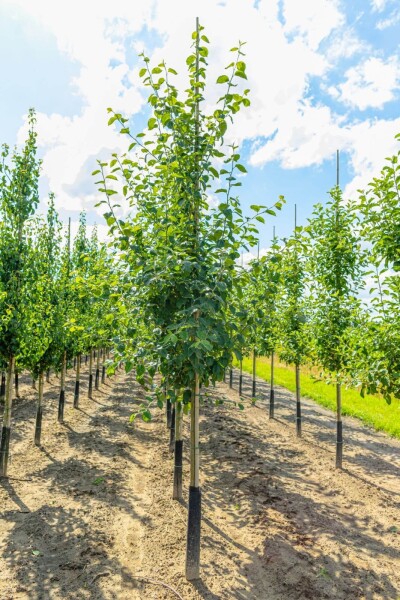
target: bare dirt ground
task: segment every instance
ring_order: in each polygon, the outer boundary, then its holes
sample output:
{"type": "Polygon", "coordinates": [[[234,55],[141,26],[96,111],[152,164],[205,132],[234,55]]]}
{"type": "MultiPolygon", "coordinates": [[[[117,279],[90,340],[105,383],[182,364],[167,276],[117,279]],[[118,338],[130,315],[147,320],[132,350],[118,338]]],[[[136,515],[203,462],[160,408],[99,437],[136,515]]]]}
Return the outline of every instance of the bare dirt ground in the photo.
{"type": "MultiPolygon", "coordinates": [[[[83,381],[80,410],[72,409],[73,371],[69,371],[65,425],[56,423],[58,381],[54,376],[46,394],[42,448],[33,447],[34,392],[27,381],[21,384],[22,399],[15,404],[11,445],[12,458],[8,479],[0,480],[0,598],[5,600],[112,599],[257,600],[339,599],[398,600],[400,596],[399,442],[369,430],[353,419],[345,419],[345,469],[339,473],[334,467],[334,424],[332,414],[309,401],[303,401],[304,439],[295,439],[293,395],[279,388],[276,397],[276,420],[268,420],[264,398],[268,392],[266,384],[259,382],[257,406],[247,404],[243,412],[228,403],[216,408],[207,403],[203,408],[201,434],[203,511],[201,580],[192,584],[184,579],[187,495],[181,504],[171,500],[172,459],[168,449],[168,435],[163,415],[157,413],[153,422],[129,424],[129,416],[144,396],[131,375],[118,374],[88,401],[83,381]],[[176,593],[160,584],[168,584],[176,593]]],[[[209,395],[238,401],[237,392],[222,384],[209,395]]],[[[184,467],[185,491],[188,486],[188,461],[184,467]]],[[[188,429],[185,423],[185,453],[188,429]]]]}

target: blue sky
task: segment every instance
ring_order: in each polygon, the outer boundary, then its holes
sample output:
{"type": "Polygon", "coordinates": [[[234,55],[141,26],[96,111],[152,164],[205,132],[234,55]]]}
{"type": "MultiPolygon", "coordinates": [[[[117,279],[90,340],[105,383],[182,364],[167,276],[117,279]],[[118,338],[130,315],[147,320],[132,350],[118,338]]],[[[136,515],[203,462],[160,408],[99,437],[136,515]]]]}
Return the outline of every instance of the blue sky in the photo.
{"type": "Polygon", "coordinates": [[[238,118],[229,136],[241,145],[242,159],[248,170],[241,191],[243,205],[270,203],[282,193],[288,201],[280,215],[261,228],[261,248],[268,245],[274,224],[279,237],[289,235],[293,226],[294,202],[298,207],[299,222],[304,224],[315,202],[325,202],[329,188],[335,183],[335,155],[337,147],[341,152],[341,184],[347,196],[352,196],[379,172],[385,157],[396,150],[394,135],[400,131],[400,6],[398,0],[239,0],[188,2],[181,0],[126,0],[56,3],[49,0],[0,0],[0,50],[2,74],[0,100],[0,140],[12,144],[24,139],[24,117],[31,106],[37,109],[40,153],[43,158],[41,189],[44,202],[49,189],[55,192],[61,217],[77,223],[80,210],[86,209],[89,223],[98,223],[103,234],[105,229],[99,209],[94,208],[98,195],[90,174],[99,158],[124,149],[124,142],[112,128],[108,128],[106,108],[110,106],[130,116],[137,131],[145,124],[145,94],[138,76],[140,65],[138,54],[144,49],[154,62],[164,59],[184,75],[184,59],[189,50],[191,29],[198,14],[211,42],[209,81],[210,105],[217,94],[213,82],[229,61],[228,50],[240,39],[245,41],[252,106],[238,118]]]}

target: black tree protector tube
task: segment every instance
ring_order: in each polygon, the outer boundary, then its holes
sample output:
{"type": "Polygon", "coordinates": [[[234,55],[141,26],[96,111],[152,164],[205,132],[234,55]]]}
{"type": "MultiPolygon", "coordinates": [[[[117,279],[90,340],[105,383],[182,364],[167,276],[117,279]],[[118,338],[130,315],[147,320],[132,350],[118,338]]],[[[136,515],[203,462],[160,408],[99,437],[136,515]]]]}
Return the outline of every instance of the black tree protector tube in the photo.
{"type": "Polygon", "coordinates": [[[103,385],[105,382],[106,369],[104,364],[103,364],[102,368],[102,372],[101,381],[103,385]]]}
{"type": "Polygon", "coordinates": [[[89,375],[88,394],[88,398],[92,400],[93,384],[93,375],[92,371],[93,365],[93,351],[94,350],[90,349],[89,360],[89,375]]]}
{"type": "Polygon", "coordinates": [[[175,416],[176,410],[174,405],[172,409],[171,418],[170,437],[169,448],[170,452],[174,452],[175,440],[175,416]]]}
{"type": "Polygon", "coordinates": [[[229,387],[232,388],[233,386],[233,370],[234,369],[230,368],[229,373],[229,387]]]}
{"type": "Polygon", "coordinates": [[[39,382],[38,397],[36,417],[34,439],[34,443],[36,446],[40,446],[41,440],[42,421],[43,407],[43,399],[44,377],[44,373],[39,373],[39,382]]]}
{"type": "Polygon", "coordinates": [[[253,352],[253,356],[252,375],[252,398],[255,398],[256,396],[256,351],[254,348],[253,352]]]}
{"type": "Polygon", "coordinates": [[[1,376],[0,395],[0,399],[3,400],[5,396],[6,380],[4,371],[3,370],[1,376]]]}
{"type": "Polygon", "coordinates": [[[173,499],[178,499],[178,500],[182,498],[182,479],[183,457],[183,440],[175,440],[174,466],[174,471],[173,494],[173,499]]]}
{"type": "Polygon", "coordinates": [[[99,389],[100,371],[100,354],[99,350],[97,350],[96,357],[96,363],[95,382],[95,389],[97,390],[99,389]]]}
{"type": "Polygon", "coordinates": [[[10,428],[3,425],[1,434],[0,451],[0,476],[6,477],[8,468],[9,453],[10,435],[10,428]]]}
{"type": "Polygon", "coordinates": [[[46,382],[49,383],[50,383],[50,369],[48,369],[46,373],[46,382]]]}
{"type": "Polygon", "coordinates": [[[226,382],[226,369],[224,369],[223,376],[223,380],[225,384],[226,382]]]}
{"type": "Polygon", "coordinates": [[[240,397],[242,395],[243,381],[243,376],[242,363],[242,359],[240,362],[240,366],[239,383],[239,393],[240,397]]]}
{"type": "Polygon", "coordinates": [[[170,428],[171,428],[171,402],[170,398],[167,398],[166,403],[166,411],[167,427],[170,428]]]}
{"type": "Polygon", "coordinates": [[[189,493],[188,518],[187,541],[186,564],[186,578],[189,580],[197,579],[199,576],[200,552],[201,520],[201,492],[200,487],[189,486],[189,493]]]}
{"type": "Polygon", "coordinates": [[[74,398],[73,405],[74,409],[79,407],[80,387],[80,375],[81,359],[81,355],[77,355],[76,366],[76,374],[75,383],[74,398]]]}
{"type": "Polygon", "coordinates": [[[19,375],[17,370],[15,370],[15,392],[16,398],[18,398],[20,397],[19,392],[19,375]]]}
{"type": "Polygon", "coordinates": [[[272,351],[271,354],[271,373],[270,394],[269,413],[269,418],[274,418],[274,351],[272,351]]]}
{"type": "Polygon", "coordinates": [[[300,367],[298,363],[295,366],[296,372],[295,370],[296,378],[296,431],[297,437],[301,437],[301,407],[300,384],[300,367]]]}
{"type": "Polygon", "coordinates": [[[64,419],[65,394],[65,386],[66,364],[66,352],[64,352],[61,370],[61,383],[59,400],[58,411],[58,422],[63,425],[64,419]]]}

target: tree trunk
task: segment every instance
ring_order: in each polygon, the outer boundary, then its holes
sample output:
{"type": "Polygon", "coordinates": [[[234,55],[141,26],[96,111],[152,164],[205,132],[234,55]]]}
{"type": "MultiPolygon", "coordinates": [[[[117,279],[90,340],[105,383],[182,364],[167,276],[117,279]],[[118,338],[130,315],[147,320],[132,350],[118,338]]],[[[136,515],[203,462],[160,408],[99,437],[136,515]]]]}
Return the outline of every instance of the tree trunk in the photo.
{"type": "Polygon", "coordinates": [[[233,371],[232,366],[229,371],[229,387],[232,388],[233,388],[233,371]]]}
{"type": "Polygon", "coordinates": [[[341,413],[341,384],[337,382],[336,387],[337,413],[337,431],[336,454],[336,468],[342,468],[343,444],[342,422],[341,413]]]}
{"type": "Polygon", "coordinates": [[[50,383],[50,369],[48,369],[46,373],[46,382],[49,383],[50,383]]]}
{"type": "Polygon", "coordinates": [[[15,357],[11,356],[7,369],[6,386],[5,400],[3,418],[0,447],[0,476],[6,477],[7,475],[9,456],[9,450],[11,426],[12,398],[13,379],[14,375],[15,361],[15,357]]]}
{"type": "Polygon", "coordinates": [[[301,437],[301,404],[300,381],[300,365],[296,363],[295,367],[296,389],[296,431],[297,437],[301,437]]]}
{"type": "Polygon", "coordinates": [[[241,359],[240,363],[240,367],[239,382],[239,396],[243,395],[242,394],[243,382],[243,362],[241,359]]]}
{"type": "Polygon", "coordinates": [[[186,578],[190,580],[199,579],[200,559],[200,543],[201,521],[201,491],[199,485],[199,378],[196,372],[192,398],[190,438],[190,454],[191,458],[190,467],[190,481],[189,494],[188,517],[187,539],[186,560],[186,578]]]}
{"type": "Polygon", "coordinates": [[[41,443],[42,419],[43,403],[44,379],[44,372],[40,372],[38,380],[38,397],[37,404],[36,419],[34,437],[34,444],[39,447],[41,443]]]}
{"type": "Polygon", "coordinates": [[[75,383],[74,398],[73,407],[77,409],[79,407],[80,385],[80,375],[81,359],[81,355],[79,354],[76,359],[76,378],[75,383]]]}
{"type": "Polygon", "coordinates": [[[269,414],[269,418],[274,418],[274,352],[272,349],[271,356],[271,374],[270,393],[269,414]]]}
{"type": "Polygon", "coordinates": [[[173,499],[178,500],[182,500],[182,465],[183,451],[182,428],[182,403],[179,401],[176,402],[175,419],[175,441],[174,464],[173,496],[173,499]]]}
{"type": "Polygon", "coordinates": [[[94,350],[90,349],[89,358],[89,374],[88,393],[88,398],[92,400],[93,382],[93,375],[92,371],[93,367],[93,351],[94,350]]]}
{"type": "Polygon", "coordinates": [[[61,371],[60,390],[59,402],[58,411],[58,422],[63,425],[64,419],[65,393],[66,366],[66,351],[64,351],[63,356],[61,371]]]}

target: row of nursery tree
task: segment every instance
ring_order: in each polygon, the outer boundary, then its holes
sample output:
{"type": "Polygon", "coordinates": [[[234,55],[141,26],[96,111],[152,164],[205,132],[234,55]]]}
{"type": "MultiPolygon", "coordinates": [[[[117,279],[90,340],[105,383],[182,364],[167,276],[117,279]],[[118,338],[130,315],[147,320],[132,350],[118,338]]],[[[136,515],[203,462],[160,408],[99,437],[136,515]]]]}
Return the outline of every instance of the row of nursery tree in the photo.
{"type": "MultiPolygon", "coordinates": [[[[147,57],[142,55],[144,65],[139,74],[148,93],[149,119],[145,130],[135,135],[129,118],[109,108],[109,126],[117,126],[130,145],[125,154],[113,154],[109,162],[101,161],[95,171],[112,242],[126,277],[124,297],[130,296],[125,317],[128,327],[115,348],[116,357],[126,362],[127,369],[135,367],[138,381],[144,385],[157,374],[146,403],[141,405],[142,418],[150,421],[153,406],[166,407],[175,434],[174,499],[182,496],[182,417],[190,413],[190,469],[186,574],[188,580],[199,577],[201,494],[199,479],[199,407],[207,387],[221,380],[235,357],[239,361],[249,352],[280,357],[296,365],[297,393],[297,431],[301,431],[300,381],[299,368],[305,361],[318,364],[337,390],[337,467],[342,465],[341,385],[346,384],[360,385],[363,393],[380,391],[387,400],[397,393],[400,380],[398,328],[398,280],[394,271],[400,263],[398,228],[399,204],[397,158],[393,158],[365,194],[354,204],[343,201],[339,186],[334,186],[327,204],[317,206],[307,228],[295,228],[293,236],[282,244],[275,238],[268,253],[245,269],[240,267],[240,253],[257,245],[257,226],[283,207],[283,197],[267,206],[252,204],[253,217],[244,214],[238,196],[241,174],[246,172],[236,145],[227,143],[228,127],[238,112],[250,105],[242,43],[231,49],[232,59],[215,83],[222,92],[218,98],[205,98],[208,40],[197,24],[191,54],[187,57],[188,84],[182,94],[175,83],[176,71],[162,62],[152,68],[147,57]],[[363,309],[360,294],[366,277],[376,279],[376,293],[371,295],[368,307],[363,309]],[[122,216],[120,206],[131,207],[133,213],[122,216]]],[[[274,393],[271,387],[270,416],[274,415],[274,393]]]]}
{"type": "Polygon", "coordinates": [[[105,376],[105,350],[116,326],[116,311],[111,299],[119,279],[111,256],[104,245],[98,242],[96,230],[88,237],[84,213],[82,214],[77,235],[71,241],[70,228],[63,228],[54,206],[54,197],[50,195],[46,217],[38,214],[38,181],[40,173],[40,162],[37,157],[35,125],[35,114],[32,110],[29,115],[29,131],[27,140],[22,149],[12,151],[3,144],[0,172],[0,367],[3,373],[1,392],[3,404],[3,419],[0,450],[0,475],[6,476],[9,461],[13,395],[18,393],[18,373],[25,369],[30,372],[38,390],[34,443],[40,445],[43,411],[43,394],[45,379],[49,380],[49,373],[52,368],[60,375],[60,390],[57,420],[62,424],[64,416],[66,368],[73,362],[76,370],[74,406],[79,405],[80,368],[83,355],[89,355],[89,398],[105,376]]]}
{"type": "Polygon", "coordinates": [[[252,260],[247,268],[238,269],[238,276],[242,282],[230,308],[236,317],[236,326],[246,342],[237,354],[240,365],[239,394],[242,394],[242,356],[253,354],[253,379],[252,396],[256,398],[256,356],[271,356],[271,379],[269,416],[274,417],[274,359],[277,354],[282,361],[295,366],[296,398],[296,435],[301,436],[300,365],[315,365],[320,368],[320,377],[336,385],[337,401],[337,440],[336,465],[341,468],[343,443],[341,409],[341,389],[343,384],[359,388],[361,395],[380,393],[387,402],[400,397],[399,296],[400,241],[398,224],[400,206],[398,154],[390,158],[380,174],[355,201],[344,201],[338,184],[332,189],[325,204],[317,204],[305,228],[295,226],[292,237],[280,241],[274,236],[271,246],[263,257],[252,260]]]}
{"type": "MultiPolygon", "coordinates": [[[[108,250],[93,237],[87,240],[83,219],[76,240],[62,239],[60,225],[51,203],[47,219],[36,216],[39,164],[36,159],[36,138],[32,127],[25,148],[8,160],[8,148],[4,149],[1,176],[1,232],[0,241],[1,357],[8,374],[1,447],[2,473],[6,473],[11,411],[11,386],[14,369],[29,369],[40,382],[50,366],[65,374],[65,364],[85,352],[91,355],[93,348],[113,347],[114,364],[123,361],[127,372],[134,368],[138,382],[148,389],[148,397],[139,410],[145,421],[150,420],[153,408],[166,406],[175,433],[173,498],[182,498],[182,419],[190,413],[190,471],[186,563],[186,578],[199,577],[201,508],[199,422],[200,402],[208,387],[223,379],[235,356],[239,361],[247,354],[278,355],[296,366],[297,382],[301,363],[316,362],[338,388],[338,467],[341,463],[342,436],[340,410],[341,384],[353,383],[367,392],[380,391],[387,399],[399,393],[399,288],[395,270],[400,264],[398,169],[396,156],[355,205],[343,202],[339,185],[333,189],[328,204],[317,207],[307,227],[299,228],[282,244],[275,236],[270,250],[247,269],[240,267],[241,252],[257,245],[258,227],[283,207],[283,197],[266,205],[252,204],[252,217],[242,210],[237,193],[245,170],[236,145],[228,143],[229,127],[237,113],[250,105],[242,43],[231,49],[231,60],[216,82],[221,95],[205,94],[209,42],[198,22],[187,61],[188,82],[184,92],[177,86],[177,72],[163,62],[153,67],[145,55],[139,75],[148,94],[148,127],[135,135],[129,118],[109,108],[109,122],[128,141],[126,154],[113,154],[109,161],[100,161],[94,173],[109,230],[108,250]],[[368,309],[362,310],[360,291],[366,276],[377,281],[368,309]]],[[[298,391],[297,428],[301,429],[301,405],[298,391]]],[[[274,411],[273,385],[269,413],[274,411]]]]}

